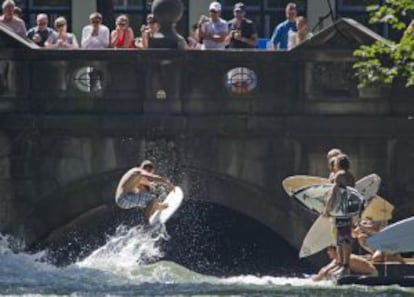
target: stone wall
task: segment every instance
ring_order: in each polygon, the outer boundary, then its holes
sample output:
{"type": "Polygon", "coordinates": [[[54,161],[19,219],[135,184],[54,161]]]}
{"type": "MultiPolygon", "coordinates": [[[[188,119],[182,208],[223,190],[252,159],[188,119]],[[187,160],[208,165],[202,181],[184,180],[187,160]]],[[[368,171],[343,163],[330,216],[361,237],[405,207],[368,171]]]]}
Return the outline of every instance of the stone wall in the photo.
{"type": "MultiPolygon", "coordinates": [[[[207,201],[225,206],[255,219],[284,237],[293,246],[298,248],[314,216],[284,193],[280,183],[285,177],[297,174],[327,176],[325,153],[332,147],[340,147],[351,156],[354,175],[359,178],[376,171],[383,179],[381,194],[396,205],[396,219],[406,217],[414,212],[411,200],[413,196],[412,185],[413,173],[408,162],[413,152],[412,129],[405,127],[405,132],[398,128],[398,122],[392,121],[386,124],[395,128],[385,134],[382,126],[383,118],[338,117],[286,117],[283,121],[253,117],[241,117],[236,120],[231,116],[192,118],[162,115],[149,117],[147,126],[133,127],[122,116],[112,122],[112,127],[95,125],[92,132],[88,124],[82,129],[67,118],[62,118],[59,126],[53,127],[54,118],[44,117],[44,126],[32,140],[25,138],[13,144],[14,156],[9,164],[14,184],[20,185],[16,192],[14,205],[17,211],[5,229],[21,235],[30,243],[45,238],[50,234],[81,218],[102,205],[114,206],[114,194],[117,182],[123,171],[147,158],[154,160],[158,165],[159,173],[169,177],[184,188],[186,198],[207,201]],[[154,122],[169,124],[152,129],[154,122]],[[62,135],[62,127],[66,127],[62,135]]],[[[141,122],[142,116],[137,115],[134,122],[141,122]]],[[[13,118],[9,118],[9,124],[13,126],[13,118]]]]}
{"type": "Polygon", "coordinates": [[[11,155],[12,153],[11,148],[11,144],[8,136],[3,133],[0,133],[0,230],[3,229],[15,219],[14,200],[14,191],[13,184],[14,182],[11,176],[11,155]]]}

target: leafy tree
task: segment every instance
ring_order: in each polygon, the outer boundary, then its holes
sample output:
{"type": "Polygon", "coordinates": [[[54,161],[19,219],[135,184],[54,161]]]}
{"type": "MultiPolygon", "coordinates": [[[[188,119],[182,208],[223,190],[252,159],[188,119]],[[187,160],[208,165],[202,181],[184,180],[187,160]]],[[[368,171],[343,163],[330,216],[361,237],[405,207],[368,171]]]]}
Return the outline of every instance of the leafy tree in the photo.
{"type": "Polygon", "coordinates": [[[391,84],[398,79],[403,81],[407,87],[414,86],[414,0],[386,0],[383,5],[369,6],[368,9],[371,13],[370,23],[387,23],[397,30],[404,31],[402,38],[397,42],[386,39],[382,41],[378,41],[371,45],[367,46],[362,46],[354,52],[355,56],[361,59],[353,65],[359,80],[360,86],[364,86],[384,84],[391,84]],[[411,19],[411,23],[407,26],[407,24],[411,19]]]}

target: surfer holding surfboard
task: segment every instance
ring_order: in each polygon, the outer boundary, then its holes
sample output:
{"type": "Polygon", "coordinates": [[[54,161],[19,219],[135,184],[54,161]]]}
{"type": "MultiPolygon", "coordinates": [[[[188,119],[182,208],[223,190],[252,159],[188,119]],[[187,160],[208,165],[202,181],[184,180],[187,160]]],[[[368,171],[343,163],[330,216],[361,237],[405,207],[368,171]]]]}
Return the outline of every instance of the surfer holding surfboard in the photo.
{"type": "Polygon", "coordinates": [[[155,165],[150,161],[144,160],[139,167],[134,167],[128,170],[121,178],[117,186],[115,200],[119,207],[125,209],[138,208],[143,210],[146,221],[148,221],[151,214],[158,210],[166,209],[168,205],[162,202],[155,196],[154,191],[155,186],[159,184],[166,186],[168,193],[174,189],[174,185],[166,178],[154,174],[155,170],[155,165]]]}
{"type": "MultiPolygon", "coordinates": [[[[348,208],[350,205],[350,196],[354,194],[350,193],[347,187],[355,187],[355,181],[354,177],[350,171],[350,159],[344,154],[340,154],[334,158],[334,170],[335,174],[333,178],[333,187],[326,201],[325,208],[323,212],[323,216],[331,216],[334,206],[334,200],[339,199],[344,200],[345,203],[340,203],[348,208]],[[341,191],[341,189],[345,189],[345,191],[341,191]]],[[[345,275],[350,273],[349,266],[351,251],[351,240],[352,220],[356,210],[347,209],[343,209],[343,214],[333,217],[333,226],[336,233],[337,260],[338,266],[342,267],[336,271],[337,275],[345,275]],[[353,213],[352,215],[348,215],[348,213],[353,213]]],[[[356,205],[358,209],[361,206],[356,205]]]]}

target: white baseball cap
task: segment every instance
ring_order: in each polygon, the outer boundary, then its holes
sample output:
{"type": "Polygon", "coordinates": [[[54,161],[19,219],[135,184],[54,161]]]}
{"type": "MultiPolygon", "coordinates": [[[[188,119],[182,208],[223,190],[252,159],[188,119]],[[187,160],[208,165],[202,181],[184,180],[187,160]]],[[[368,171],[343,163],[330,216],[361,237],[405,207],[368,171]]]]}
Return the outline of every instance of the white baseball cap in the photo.
{"type": "Polygon", "coordinates": [[[220,3],[218,2],[212,2],[209,7],[209,10],[220,11],[221,11],[222,7],[220,3]]]}

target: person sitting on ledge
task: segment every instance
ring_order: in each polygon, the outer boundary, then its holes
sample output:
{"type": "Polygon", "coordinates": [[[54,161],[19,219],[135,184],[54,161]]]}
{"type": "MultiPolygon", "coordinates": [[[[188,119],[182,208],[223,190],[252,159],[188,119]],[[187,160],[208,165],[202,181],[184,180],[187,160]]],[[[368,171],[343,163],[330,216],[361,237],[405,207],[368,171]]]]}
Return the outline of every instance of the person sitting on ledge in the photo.
{"type": "Polygon", "coordinates": [[[371,261],[375,263],[379,263],[388,261],[393,262],[399,262],[404,265],[405,261],[404,258],[399,254],[393,254],[385,253],[379,250],[375,250],[367,246],[366,242],[368,238],[382,230],[386,226],[387,222],[385,221],[377,221],[369,220],[365,219],[358,222],[355,227],[352,231],[352,237],[356,238],[360,246],[366,251],[370,254],[371,261]]]}
{"type": "MultiPolygon", "coordinates": [[[[312,278],[313,281],[319,281],[337,277],[338,275],[338,271],[343,267],[337,263],[337,251],[335,246],[330,246],[326,249],[329,260],[330,258],[331,262],[322,268],[320,270],[316,276],[315,274],[312,278]]],[[[367,260],[360,256],[351,253],[350,257],[349,268],[352,275],[378,276],[378,272],[375,266],[367,260]]]]}

